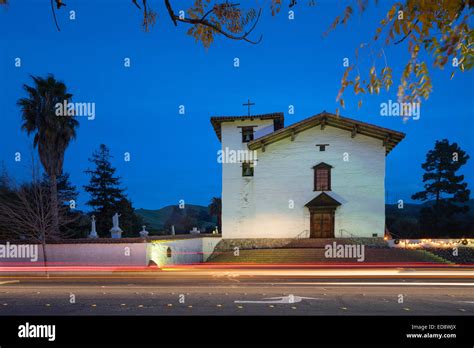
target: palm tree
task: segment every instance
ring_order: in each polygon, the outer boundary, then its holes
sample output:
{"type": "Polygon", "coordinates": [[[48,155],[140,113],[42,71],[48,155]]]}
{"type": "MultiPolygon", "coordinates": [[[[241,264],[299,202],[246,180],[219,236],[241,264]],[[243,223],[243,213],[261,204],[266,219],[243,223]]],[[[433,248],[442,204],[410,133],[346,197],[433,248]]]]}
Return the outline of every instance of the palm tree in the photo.
{"type": "Polygon", "coordinates": [[[217,216],[217,223],[219,231],[220,232],[222,233],[221,227],[222,207],[222,201],[220,197],[213,197],[208,207],[210,216],[217,216]]]}
{"type": "Polygon", "coordinates": [[[50,179],[51,191],[51,203],[53,218],[52,228],[54,233],[59,233],[58,208],[57,179],[62,173],[63,164],[65,151],[71,140],[76,137],[76,129],[80,123],[72,116],[57,116],[55,106],[59,103],[69,102],[73,95],[67,92],[66,85],[62,82],[56,80],[53,75],[48,75],[47,78],[31,76],[34,82],[34,86],[23,85],[23,89],[27,92],[27,97],[18,100],[17,105],[21,108],[22,118],[22,130],[26,131],[28,135],[34,134],[34,147],[38,149],[39,157],[45,171],[50,179]]]}

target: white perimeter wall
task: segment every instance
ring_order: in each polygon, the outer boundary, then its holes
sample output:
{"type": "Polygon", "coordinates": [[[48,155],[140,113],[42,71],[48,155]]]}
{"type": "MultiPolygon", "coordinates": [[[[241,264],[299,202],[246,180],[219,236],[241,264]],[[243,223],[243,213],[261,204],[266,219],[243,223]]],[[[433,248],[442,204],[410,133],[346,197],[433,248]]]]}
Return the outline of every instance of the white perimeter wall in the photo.
{"type": "MultiPolygon", "coordinates": [[[[47,262],[52,266],[56,265],[61,266],[71,265],[86,266],[96,265],[113,266],[146,266],[146,260],[147,243],[116,243],[112,244],[100,243],[76,243],[74,244],[50,244],[46,246],[47,262]]],[[[9,263],[13,265],[13,263],[24,263],[43,265],[44,261],[42,247],[39,243],[38,248],[38,261],[34,263],[29,260],[16,258],[4,259],[0,257],[0,266],[4,266],[9,263]]]]}
{"type": "Polygon", "coordinates": [[[152,261],[160,267],[168,265],[189,264],[201,263],[206,261],[213,252],[215,247],[222,238],[209,238],[203,237],[205,238],[186,239],[180,240],[172,240],[156,241],[152,243],[148,243],[148,261],[152,261]],[[168,247],[171,248],[171,257],[166,256],[168,247]]]}
{"type": "MultiPolygon", "coordinates": [[[[51,244],[46,247],[48,262],[49,266],[65,266],[69,265],[80,266],[148,266],[151,260],[155,262],[159,267],[169,264],[185,264],[205,262],[212,253],[215,247],[222,238],[208,237],[199,238],[157,241],[144,243],[116,243],[110,244],[104,243],[51,244]],[[168,245],[172,250],[172,258],[166,258],[166,252],[168,245]]],[[[38,245],[38,260],[32,263],[30,259],[12,258],[0,258],[0,267],[29,266],[43,266],[43,255],[41,245],[38,245]]]]}
{"type": "MultiPolygon", "coordinates": [[[[384,186],[385,170],[385,149],[380,140],[358,134],[355,138],[351,138],[351,132],[328,126],[323,130],[318,126],[297,134],[293,142],[288,138],[266,146],[266,152],[258,151],[258,162],[252,178],[242,178],[240,164],[223,164],[223,231],[223,238],[292,238],[301,233],[309,235],[310,223],[309,211],[304,205],[320,193],[313,191],[313,167],[323,161],[332,166],[331,174],[331,189],[328,193],[342,204],[336,211],[335,220],[335,237],[348,237],[349,233],[362,237],[371,237],[375,234],[380,237],[384,235],[385,215],[385,190],[384,186]],[[315,144],[330,144],[323,153],[315,144]],[[349,156],[349,162],[342,161],[346,152],[349,156]],[[290,209],[290,200],[294,201],[294,208],[290,209]]],[[[233,149],[246,148],[246,144],[242,144],[240,131],[237,127],[246,123],[254,125],[256,121],[222,123],[222,146],[233,149]]]]}

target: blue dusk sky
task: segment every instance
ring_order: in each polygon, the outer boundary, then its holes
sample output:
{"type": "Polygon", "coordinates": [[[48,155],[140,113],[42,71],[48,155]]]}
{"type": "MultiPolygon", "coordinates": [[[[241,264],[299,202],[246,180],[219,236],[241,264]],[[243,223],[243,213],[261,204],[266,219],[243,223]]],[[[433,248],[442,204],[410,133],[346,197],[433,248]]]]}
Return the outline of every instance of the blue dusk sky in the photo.
{"type": "MultiPolygon", "coordinates": [[[[354,59],[354,50],[361,43],[369,41],[390,4],[373,4],[361,17],[357,12],[347,26],[340,26],[326,37],[322,35],[346,6],[342,1],[318,1],[315,7],[304,6],[304,0],[295,9],[295,20],[288,20],[286,6],[278,16],[272,17],[267,5],[253,37],[264,36],[258,46],[218,37],[208,50],[187,34],[188,24],[173,26],[161,1],[148,1],[158,13],[157,23],[148,34],[141,29],[141,12],[128,0],[66,1],[67,7],[57,11],[61,32],[56,31],[48,1],[23,0],[0,8],[0,159],[18,182],[30,179],[29,161],[33,140],[20,130],[21,116],[15,101],[24,96],[22,85],[32,83],[29,74],[44,76],[50,73],[67,84],[75,102],[93,102],[96,106],[95,120],[81,118],[76,140],[67,149],[64,168],[81,192],[77,208],[86,210],[87,195],[81,189],[89,180],[84,172],[89,166],[88,157],[102,143],[109,146],[114,157],[112,162],[136,208],[156,209],[183,199],[190,204],[206,204],[221,192],[221,168],[216,159],[220,145],[208,118],[217,115],[246,115],[247,109],[242,105],[249,97],[255,104],[252,114],[284,111],[286,126],[323,111],[335,112],[338,105],[335,100],[343,73],[342,58],[354,59]],[[24,154],[21,162],[13,161],[16,151],[24,154]],[[131,58],[131,68],[124,68],[124,58],[131,58]],[[288,115],[288,105],[294,105],[296,114],[288,115]],[[131,153],[131,162],[124,162],[124,152],[131,153]],[[69,10],[75,10],[76,20],[69,20],[69,10]],[[185,105],[185,115],[178,114],[179,105],[185,105]],[[235,57],[240,58],[240,68],[233,67],[235,57]],[[16,57],[21,58],[21,67],[15,67],[16,57]]],[[[422,104],[420,119],[403,122],[401,118],[380,116],[380,104],[396,97],[396,88],[376,96],[364,96],[362,108],[357,107],[358,98],[349,91],[345,94],[346,109],[341,110],[341,115],[407,133],[406,137],[387,157],[386,189],[389,203],[399,199],[410,200],[410,196],[422,188],[422,163],[437,139],[449,138],[474,157],[473,104],[473,73],[457,73],[451,81],[452,66],[443,71],[431,69],[434,90],[429,99],[422,104]]],[[[393,69],[396,84],[408,56],[405,43],[385,49],[387,62],[393,69]]],[[[473,190],[474,158],[462,170],[473,190]]],[[[360,51],[365,58],[362,67],[371,65],[370,52],[360,51]]],[[[383,61],[378,60],[377,67],[382,67],[383,61]]],[[[193,2],[172,1],[181,4],[193,2]]]]}

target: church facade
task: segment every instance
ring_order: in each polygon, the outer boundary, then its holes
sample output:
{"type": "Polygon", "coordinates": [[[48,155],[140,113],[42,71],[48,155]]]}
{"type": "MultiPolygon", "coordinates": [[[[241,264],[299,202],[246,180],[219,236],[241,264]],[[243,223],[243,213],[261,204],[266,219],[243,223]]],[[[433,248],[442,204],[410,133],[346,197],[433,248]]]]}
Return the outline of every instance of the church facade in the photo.
{"type": "Polygon", "coordinates": [[[211,117],[211,123],[222,145],[222,202],[222,235],[224,239],[257,238],[329,238],[352,237],[383,237],[385,229],[385,157],[404,137],[404,133],[328,113],[324,112],[285,127],[283,113],[243,116],[211,117]]]}

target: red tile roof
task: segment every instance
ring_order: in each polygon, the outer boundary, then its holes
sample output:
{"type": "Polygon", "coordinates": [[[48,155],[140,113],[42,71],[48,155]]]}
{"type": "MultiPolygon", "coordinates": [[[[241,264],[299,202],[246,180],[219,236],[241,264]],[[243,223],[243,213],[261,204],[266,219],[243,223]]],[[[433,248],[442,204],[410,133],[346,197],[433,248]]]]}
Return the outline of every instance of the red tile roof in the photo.
{"type": "Polygon", "coordinates": [[[363,122],[333,114],[324,111],[314,116],[305,119],[289,126],[280,129],[252,141],[248,143],[248,149],[253,150],[263,148],[267,145],[296,134],[300,132],[319,125],[323,128],[327,125],[335,127],[349,131],[353,137],[359,134],[368,136],[382,140],[387,154],[405,137],[404,133],[363,122]]]}

